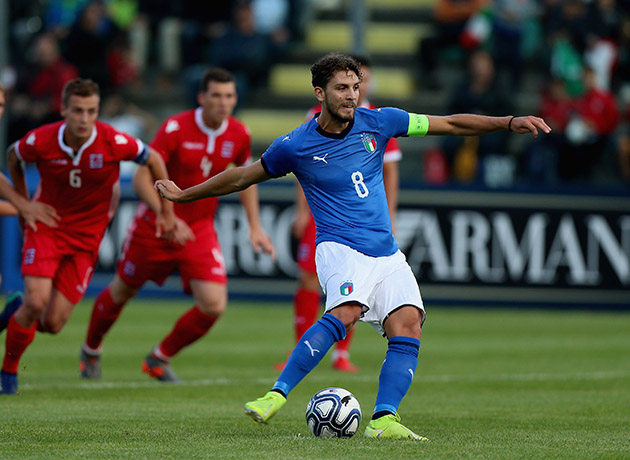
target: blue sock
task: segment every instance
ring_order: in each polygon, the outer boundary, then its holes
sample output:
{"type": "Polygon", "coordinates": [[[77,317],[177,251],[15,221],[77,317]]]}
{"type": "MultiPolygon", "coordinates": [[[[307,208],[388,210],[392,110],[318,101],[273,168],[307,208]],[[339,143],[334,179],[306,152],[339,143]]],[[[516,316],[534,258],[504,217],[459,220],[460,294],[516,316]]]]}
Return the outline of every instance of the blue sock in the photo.
{"type": "Polygon", "coordinates": [[[295,347],[285,366],[285,367],[272,389],[273,390],[278,390],[286,396],[323,358],[334,343],[346,337],[346,329],[342,321],[329,313],[327,313],[305,332],[300,341],[295,347]]]}
{"type": "Polygon", "coordinates": [[[407,392],[411,384],[417,365],[420,342],[418,339],[402,336],[391,337],[388,343],[388,349],[385,360],[382,366],[379,378],[379,385],[374,412],[389,412],[395,414],[402,399],[407,392]]]}

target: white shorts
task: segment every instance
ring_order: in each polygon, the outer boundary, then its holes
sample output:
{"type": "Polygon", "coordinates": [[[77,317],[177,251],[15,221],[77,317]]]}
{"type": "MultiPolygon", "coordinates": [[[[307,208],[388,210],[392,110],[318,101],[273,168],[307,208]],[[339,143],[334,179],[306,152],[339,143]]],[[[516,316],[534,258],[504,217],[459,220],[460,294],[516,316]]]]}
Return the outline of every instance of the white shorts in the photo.
{"type": "Polygon", "coordinates": [[[316,252],[316,264],[319,281],[326,298],[325,311],[329,311],[336,307],[349,302],[357,302],[365,306],[360,320],[369,323],[381,334],[385,335],[383,324],[389,315],[402,306],[411,305],[421,310],[424,321],[425,313],[419,288],[415,277],[403,253],[399,250],[391,256],[379,257],[368,256],[349,247],[335,242],[324,242],[317,245],[316,252]]]}

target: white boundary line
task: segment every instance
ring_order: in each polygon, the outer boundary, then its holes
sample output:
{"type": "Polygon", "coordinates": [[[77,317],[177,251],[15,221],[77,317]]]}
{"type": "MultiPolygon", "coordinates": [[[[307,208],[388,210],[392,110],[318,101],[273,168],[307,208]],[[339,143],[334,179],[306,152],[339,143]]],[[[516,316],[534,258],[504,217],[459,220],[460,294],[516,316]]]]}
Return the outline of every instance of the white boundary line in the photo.
{"type": "MultiPolygon", "coordinates": [[[[87,390],[128,389],[159,387],[163,386],[184,387],[227,385],[237,385],[245,383],[254,383],[264,385],[270,385],[275,382],[276,378],[260,378],[256,379],[236,378],[218,378],[212,379],[191,380],[176,384],[161,384],[153,380],[133,381],[85,381],[50,383],[25,383],[20,385],[19,390],[66,389],[87,390]]],[[[543,373],[517,374],[473,375],[417,375],[414,380],[414,384],[473,382],[485,382],[502,381],[521,382],[536,381],[540,382],[551,381],[607,380],[630,377],[630,371],[598,371],[600,372],[547,374],[543,373]]],[[[344,375],[343,382],[372,382],[377,383],[378,379],[377,375],[371,376],[360,376],[344,375]]],[[[331,382],[330,376],[323,376],[311,375],[308,380],[316,382],[331,382]]]]}

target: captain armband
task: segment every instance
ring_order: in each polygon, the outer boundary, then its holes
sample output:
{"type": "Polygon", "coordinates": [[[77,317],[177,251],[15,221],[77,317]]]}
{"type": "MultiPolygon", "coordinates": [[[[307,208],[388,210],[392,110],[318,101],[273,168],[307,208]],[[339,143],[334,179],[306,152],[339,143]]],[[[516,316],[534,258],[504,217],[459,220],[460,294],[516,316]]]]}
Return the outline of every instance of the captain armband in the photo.
{"type": "Polygon", "coordinates": [[[428,117],[426,115],[422,115],[413,113],[409,113],[409,122],[407,134],[408,136],[421,137],[426,135],[428,131],[429,125],[428,117]]]}

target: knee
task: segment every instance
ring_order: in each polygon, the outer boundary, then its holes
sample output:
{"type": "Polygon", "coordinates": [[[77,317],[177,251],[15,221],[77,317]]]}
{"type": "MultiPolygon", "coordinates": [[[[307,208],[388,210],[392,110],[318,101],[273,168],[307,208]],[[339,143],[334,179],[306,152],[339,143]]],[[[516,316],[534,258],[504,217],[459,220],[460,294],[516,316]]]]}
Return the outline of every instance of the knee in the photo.
{"type": "Polygon", "coordinates": [[[363,307],[359,304],[347,304],[338,307],[328,312],[338,318],[345,326],[348,333],[351,330],[359,319],[361,315],[363,307]]]}
{"type": "Polygon", "coordinates": [[[217,317],[221,316],[225,311],[227,307],[227,298],[222,297],[220,298],[210,299],[197,302],[197,306],[201,312],[203,312],[205,315],[217,317]]]}
{"type": "Polygon", "coordinates": [[[391,314],[385,321],[384,327],[388,338],[399,336],[403,336],[417,338],[419,341],[421,338],[421,329],[424,313],[418,308],[411,306],[406,306],[391,314]]]}
{"type": "Polygon", "coordinates": [[[48,333],[54,335],[58,334],[63,328],[63,323],[59,321],[49,319],[45,319],[40,322],[42,332],[48,333]]]}
{"type": "Polygon", "coordinates": [[[127,302],[137,294],[138,290],[137,288],[133,288],[128,285],[120,279],[116,277],[109,287],[110,293],[111,298],[114,303],[118,305],[123,305],[127,302]]]}
{"type": "Polygon", "coordinates": [[[24,298],[22,307],[23,311],[22,314],[31,319],[38,319],[42,314],[45,310],[47,302],[43,299],[38,297],[28,296],[24,298]]]}

